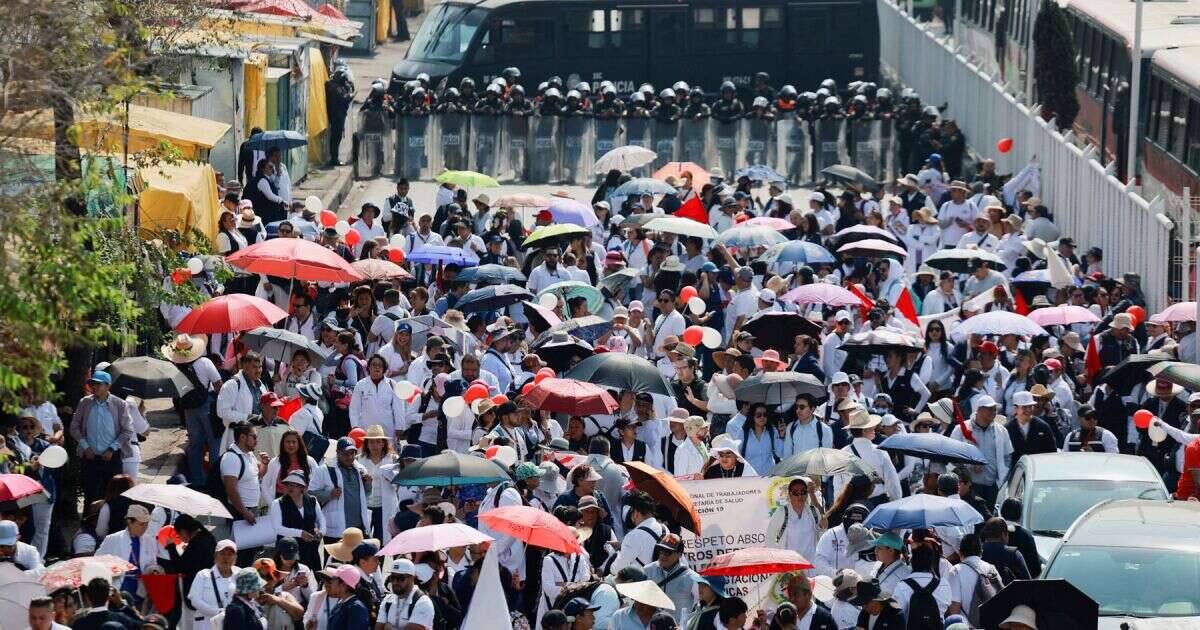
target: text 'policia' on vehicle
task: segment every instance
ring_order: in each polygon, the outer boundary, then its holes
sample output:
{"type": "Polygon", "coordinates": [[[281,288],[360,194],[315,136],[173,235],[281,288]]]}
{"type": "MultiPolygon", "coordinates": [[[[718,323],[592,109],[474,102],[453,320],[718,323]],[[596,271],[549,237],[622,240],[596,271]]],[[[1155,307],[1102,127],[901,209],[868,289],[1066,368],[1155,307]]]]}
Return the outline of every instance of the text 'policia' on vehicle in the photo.
{"type": "Polygon", "coordinates": [[[624,2],[584,2],[573,0],[484,0],[477,3],[445,3],[438,5],[424,22],[404,60],[393,69],[391,90],[424,73],[432,85],[456,85],[464,76],[487,82],[512,65],[521,68],[523,83],[535,85],[555,74],[567,77],[567,83],[611,81],[621,93],[631,92],[641,83],[666,84],[680,80],[712,90],[726,79],[748,88],[753,71],[765,71],[784,83],[813,84],[827,77],[842,83],[879,80],[879,43],[877,10],[875,0],[857,0],[835,3],[734,2],[723,0],[665,6],[651,0],[624,2]]]}

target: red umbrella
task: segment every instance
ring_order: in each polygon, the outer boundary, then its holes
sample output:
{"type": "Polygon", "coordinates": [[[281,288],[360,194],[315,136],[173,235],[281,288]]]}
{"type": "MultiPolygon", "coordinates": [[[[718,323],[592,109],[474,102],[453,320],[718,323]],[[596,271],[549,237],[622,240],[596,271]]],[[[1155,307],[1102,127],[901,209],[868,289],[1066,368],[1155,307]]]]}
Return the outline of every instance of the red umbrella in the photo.
{"type": "Polygon", "coordinates": [[[230,264],[249,272],[302,280],[336,282],[352,282],[364,280],[364,275],[331,250],[307,240],[295,238],[276,238],[241,249],[226,259],[230,264]]]}
{"type": "Polygon", "coordinates": [[[607,414],[615,412],[619,406],[617,402],[605,388],[591,383],[570,379],[546,378],[532,388],[523,398],[530,404],[539,409],[576,415],[607,414]]]}
{"type": "Polygon", "coordinates": [[[119,557],[112,555],[100,555],[75,558],[58,563],[47,568],[38,580],[51,591],[64,587],[82,587],[84,568],[90,565],[101,567],[105,572],[114,577],[137,567],[119,557]]]}
{"type": "Polygon", "coordinates": [[[507,506],[491,510],[479,516],[479,520],[496,533],[508,535],[534,546],[569,554],[582,553],[582,548],[573,530],[553,516],[535,507],[523,506],[507,506]]]}
{"type": "Polygon", "coordinates": [[[752,547],[737,550],[716,556],[700,573],[707,576],[743,576],[763,574],[772,574],[811,569],[814,565],[792,550],[752,547]]]}
{"type": "Polygon", "coordinates": [[[263,326],[270,326],[287,317],[287,313],[270,302],[256,297],[243,294],[231,294],[212,298],[193,309],[176,327],[177,331],[189,334],[209,334],[246,331],[263,326]]]}
{"type": "Polygon", "coordinates": [[[318,14],[302,0],[260,0],[239,8],[242,11],[290,17],[311,18],[318,14]]]}
{"type": "Polygon", "coordinates": [[[0,508],[12,510],[48,500],[48,496],[42,484],[30,477],[18,474],[0,474],[0,508]]]}

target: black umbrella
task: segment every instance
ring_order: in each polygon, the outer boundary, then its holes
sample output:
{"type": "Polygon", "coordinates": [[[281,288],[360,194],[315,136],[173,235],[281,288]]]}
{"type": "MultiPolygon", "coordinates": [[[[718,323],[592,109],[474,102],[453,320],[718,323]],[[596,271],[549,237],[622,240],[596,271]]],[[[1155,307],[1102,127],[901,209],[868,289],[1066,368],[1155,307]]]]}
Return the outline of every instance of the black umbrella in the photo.
{"type": "Polygon", "coordinates": [[[421,459],[397,472],[393,480],[394,484],[402,486],[458,486],[489,483],[511,479],[510,475],[497,463],[480,457],[458,453],[450,450],[446,450],[437,455],[421,459]]]}
{"type": "Polygon", "coordinates": [[[755,337],[754,345],[762,349],[776,349],[782,354],[790,353],[794,348],[796,336],[803,334],[818,338],[821,332],[821,327],[797,313],[777,311],[778,312],[761,312],[746,321],[741,330],[751,333],[755,337]]]}
{"type": "Polygon", "coordinates": [[[909,352],[918,352],[923,346],[923,341],[895,328],[884,327],[853,335],[838,348],[850,354],[868,355],[885,354],[893,350],[899,350],[909,352]]]}
{"type": "Polygon", "coordinates": [[[1017,605],[1028,605],[1037,614],[1037,628],[1051,628],[1055,630],[1093,630],[1098,626],[1099,604],[1068,581],[1061,579],[1042,579],[1038,580],[1015,580],[980,607],[981,626],[985,628],[997,628],[1012,612],[1017,605]]]}
{"type": "Polygon", "coordinates": [[[144,399],[181,397],[192,391],[193,386],[185,374],[173,363],[159,359],[144,356],[120,358],[113,362],[108,370],[113,379],[112,392],[120,397],[135,396],[144,399]]]}
{"type": "Polygon", "coordinates": [[[1128,394],[1134,387],[1142,385],[1153,378],[1148,369],[1160,362],[1174,360],[1173,356],[1159,352],[1153,352],[1148,354],[1140,354],[1132,355],[1109,370],[1101,374],[1097,380],[1100,383],[1108,384],[1115,392],[1123,395],[1128,394]]]}
{"type": "Polygon", "coordinates": [[[550,328],[549,333],[566,332],[593,345],[599,337],[612,330],[612,321],[593,315],[569,319],[550,328]]]}
{"type": "Polygon", "coordinates": [[[299,349],[304,349],[312,355],[314,364],[321,363],[334,353],[321,346],[313,340],[301,334],[267,326],[263,326],[249,331],[242,336],[241,340],[247,347],[260,353],[265,357],[285,362],[290,362],[293,354],[299,349]]]}
{"type": "Polygon", "coordinates": [[[949,271],[962,274],[973,272],[972,262],[977,259],[993,270],[1003,271],[1009,266],[996,254],[984,250],[964,248],[939,250],[924,261],[933,269],[949,271]]]}
{"type": "Polygon", "coordinates": [[[455,304],[455,308],[465,314],[475,312],[488,312],[498,310],[521,301],[534,298],[532,294],[524,288],[509,284],[499,284],[476,289],[467,293],[455,304]]]}
{"type": "Polygon", "coordinates": [[[831,180],[851,184],[857,184],[865,186],[869,188],[874,188],[878,186],[877,182],[874,178],[863,171],[855,167],[847,165],[837,164],[822,169],[819,173],[831,180]]]}
{"type": "Polygon", "coordinates": [[[534,343],[531,348],[534,354],[540,357],[556,372],[563,372],[569,369],[575,359],[584,359],[595,354],[590,344],[564,332],[547,332],[534,343]]]}
{"type": "Polygon", "coordinates": [[[829,238],[830,249],[834,250],[848,244],[868,240],[882,240],[906,249],[908,245],[891,232],[882,228],[863,224],[859,224],[840,230],[829,238]]]}
{"type": "Polygon", "coordinates": [[[487,264],[474,267],[470,267],[459,272],[457,278],[479,286],[486,285],[513,284],[526,282],[527,278],[521,271],[515,268],[497,264],[487,264]]]}
{"type": "Polygon", "coordinates": [[[574,379],[620,390],[629,390],[635,393],[647,392],[669,396],[674,396],[670,386],[656,366],[643,358],[628,354],[608,352],[587,358],[566,373],[559,375],[563,378],[574,379]]]}
{"type": "Polygon", "coordinates": [[[788,371],[777,371],[775,372],[764,372],[747,379],[737,386],[735,393],[736,400],[771,405],[780,405],[793,402],[798,394],[807,393],[818,399],[823,398],[827,396],[824,384],[810,374],[788,371]]]}
{"type": "Polygon", "coordinates": [[[254,134],[247,139],[245,144],[248,149],[265,151],[271,148],[290,149],[307,145],[308,141],[305,135],[297,131],[285,130],[272,130],[254,134]]]}

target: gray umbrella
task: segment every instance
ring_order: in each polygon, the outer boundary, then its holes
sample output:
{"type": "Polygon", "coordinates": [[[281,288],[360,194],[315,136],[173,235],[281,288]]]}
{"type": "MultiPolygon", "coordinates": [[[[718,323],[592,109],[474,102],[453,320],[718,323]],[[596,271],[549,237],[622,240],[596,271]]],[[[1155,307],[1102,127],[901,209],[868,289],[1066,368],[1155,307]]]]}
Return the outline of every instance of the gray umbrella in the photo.
{"type": "Polygon", "coordinates": [[[829,476],[843,474],[856,474],[871,475],[875,472],[859,458],[842,450],[827,448],[815,448],[781,460],[771,469],[770,476],[787,476],[814,475],[829,476]]]}
{"type": "Polygon", "coordinates": [[[607,289],[610,295],[615,293],[622,288],[627,288],[640,279],[641,275],[641,271],[636,268],[627,267],[602,278],[601,278],[597,284],[601,289],[607,289]]]}
{"type": "Polygon", "coordinates": [[[863,171],[853,166],[839,164],[827,167],[819,172],[831,180],[853,184],[860,184],[869,188],[874,188],[878,186],[878,182],[872,177],[863,171]]]}
{"type": "Polygon", "coordinates": [[[242,336],[241,341],[248,347],[262,354],[265,358],[269,358],[284,362],[290,362],[292,357],[296,350],[303,349],[314,356],[313,364],[321,363],[332,353],[323,348],[313,340],[297,333],[271,327],[264,326],[249,331],[242,336]]]}
{"type": "Polygon", "coordinates": [[[824,398],[827,394],[823,383],[809,374],[789,371],[780,371],[776,372],[764,372],[746,379],[735,389],[736,400],[771,405],[791,404],[799,394],[807,393],[816,398],[824,398]]]}
{"type": "Polygon", "coordinates": [[[113,379],[112,392],[119,396],[135,396],[145,399],[182,397],[194,388],[185,374],[173,363],[158,359],[143,356],[141,357],[126,357],[118,359],[112,363],[108,370],[113,379]]]}
{"type": "Polygon", "coordinates": [[[397,472],[393,480],[394,484],[402,486],[460,486],[510,480],[508,472],[495,462],[482,458],[446,450],[437,455],[421,459],[397,472]]]}

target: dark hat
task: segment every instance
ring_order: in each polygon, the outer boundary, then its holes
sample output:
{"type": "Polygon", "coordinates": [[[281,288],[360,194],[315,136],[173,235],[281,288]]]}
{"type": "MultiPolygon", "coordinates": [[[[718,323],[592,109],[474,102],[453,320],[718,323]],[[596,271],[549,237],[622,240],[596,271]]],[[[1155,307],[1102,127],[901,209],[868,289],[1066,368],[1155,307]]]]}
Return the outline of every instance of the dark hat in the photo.
{"type": "Polygon", "coordinates": [[[504,239],[497,234],[492,234],[487,240],[487,244],[498,243],[502,243],[504,239]]]}
{"type": "Polygon", "coordinates": [[[570,620],[585,612],[598,610],[601,607],[591,604],[587,599],[580,597],[576,597],[567,602],[563,607],[563,611],[570,620]]]}
{"type": "Polygon", "coordinates": [[[663,536],[656,545],[657,548],[671,552],[682,553],[684,550],[684,545],[682,539],[677,534],[669,533],[663,536]]]}
{"type": "Polygon", "coordinates": [[[865,521],[871,510],[868,507],[860,503],[854,503],[847,507],[843,513],[843,523],[846,527],[854,523],[861,523],[865,521]]]}
{"type": "Polygon", "coordinates": [[[421,449],[419,445],[415,444],[406,444],[402,449],[400,455],[400,459],[421,459],[421,449]]]}
{"type": "Polygon", "coordinates": [[[450,359],[448,355],[444,353],[438,353],[427,361],[428,364],[443,364],[450,365],[450,359]]]}
{"type": "Polygon", "coordinates": [[[550,610],[543,614],[541,622],[543,628],[561,628],[566,626],[572,622],[562,610],[550,610]]]}
{"type": "Polygon", "coordinates": [[[412,325],[406,322],[401,322],[403,323],[398,323],[395,330],[395,334],[405,333],[412,334],[412,325]]]}
{"type": "Polygon", "coordinates": [[[375,544],[364,542],[356,546],[352,552],[352,562],[357,562],[374,556],[378,553],[379,549],[375,544]]]}
{"type": "Polygon", "coordinates": [[[347,451],[357,451],[359,450],[352,438],[348,437],[343,437],[338,439],[336,448],[336,452],[340,453],[347,451]]]}
{"type": "Polygon", "coordinates": [[[888,599],[889,595],[884,594],[878,581],[876,580],[858,582],[855,595],[849,601],[850,604],[861,607],[872,601],[880,601],[888,599]]]}
{"type": "Polygon", "coordinates": [[[283,537],[277,541],[275,547],[277,555],[282,559],[293,560],[297,559],[299,555],[298,543],[295,538],[289,537],[283,537]]]}

